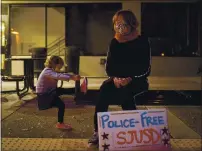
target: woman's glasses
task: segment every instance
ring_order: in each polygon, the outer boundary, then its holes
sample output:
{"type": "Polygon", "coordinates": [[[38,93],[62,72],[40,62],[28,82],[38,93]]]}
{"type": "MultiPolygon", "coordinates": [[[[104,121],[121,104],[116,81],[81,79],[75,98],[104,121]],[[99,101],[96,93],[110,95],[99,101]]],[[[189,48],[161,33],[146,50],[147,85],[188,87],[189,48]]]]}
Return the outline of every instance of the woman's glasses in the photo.
{"type": "Polygon", "coordinates": [[[118,22],[115,24],[115,28],[119,29],[123,29],[127,28],[127,24],[122,22],[118,22]]]}
{"type": "Polygon", "coordinates": [[[115,25],[115,31],[121,34],[124,34],[125,30],[128,26],[129,25],[123,22],[116,22],[115,25]]]}

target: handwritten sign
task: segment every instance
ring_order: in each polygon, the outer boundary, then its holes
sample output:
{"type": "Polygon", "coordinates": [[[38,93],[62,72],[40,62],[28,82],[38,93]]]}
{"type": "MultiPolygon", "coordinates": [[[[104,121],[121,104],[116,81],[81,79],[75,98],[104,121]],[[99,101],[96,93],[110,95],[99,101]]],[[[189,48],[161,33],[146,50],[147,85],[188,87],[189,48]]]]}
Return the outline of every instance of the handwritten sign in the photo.
{"type": "Polygon", "coordinates": [[[159,149],[164,150],[169,150],[170,148],[169,142],[170,136],[168,128],[167,117],[167,113],[166,109],[151,109],[149,110],[142,110],[124,111],[108,112],[104,112],[98,113],[98,119],[99,141],[99,150],[105,151],[110,150],[108,151],[117,150],[129,150],[133,149],[144,150],[155,150],[159,149]]]}

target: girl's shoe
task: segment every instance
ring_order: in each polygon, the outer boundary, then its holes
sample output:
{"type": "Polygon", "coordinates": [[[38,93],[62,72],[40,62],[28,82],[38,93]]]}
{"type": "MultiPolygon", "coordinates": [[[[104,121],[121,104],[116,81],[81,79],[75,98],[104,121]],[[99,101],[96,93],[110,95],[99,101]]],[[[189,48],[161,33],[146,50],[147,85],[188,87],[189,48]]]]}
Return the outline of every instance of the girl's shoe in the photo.
{"type": "Polygon", "coordinates": [[[60,129],[71,130],[72,130],[72,126],[69,124],[59,123],[59,121],[56,125],[56,128],[60,129]]]}

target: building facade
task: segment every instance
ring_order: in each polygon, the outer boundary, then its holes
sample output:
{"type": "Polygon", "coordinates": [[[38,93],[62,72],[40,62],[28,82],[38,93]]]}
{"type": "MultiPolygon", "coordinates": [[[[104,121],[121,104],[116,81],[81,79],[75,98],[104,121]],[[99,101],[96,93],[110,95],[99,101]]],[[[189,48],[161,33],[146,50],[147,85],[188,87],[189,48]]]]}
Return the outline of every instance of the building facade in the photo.
{"type": "MultiPolygon", "coordinates": [[[[121,0],[101,1],[95,0],[89,1],[85,0],[81,1],[76,0],[72,1],[65,0],[59,1],[31,1],[33,0],[25,1],[20,0],[16,1],[6,1],[2,0],[2,7],[1,17],[2,27],[2,36],[1,40],[3,49],[2,53],[2,57],[31,57],[30,52],[31,48],[44,47],[48,49],[48,55],[59,55],[65,58],[65,49],[71,46],[76,46],[81,53],[80,59],[79,72],[82,76],[90,76],[101,77],[106,76],[104,65],[100,64],[100,60],[106,58],[107,51],[110,40],[114,34],[112,28],[112,18],[115,12],[121,9],[129,9],[134,12],[139,22],[138,30],[140,34],[146,35],[150,40],[152,56],[152,76],[199,76],[197,73],[201,66],[202,46],[202,3],[198,0],[133,0],[127,1],[121,0]]],[[[3,66],[10,70],[11,74],[19,74],[24,71],[16,70],[16,66],[23,66],[21,62],[7,63],[5,66],[2,61],[3,66]]]]}

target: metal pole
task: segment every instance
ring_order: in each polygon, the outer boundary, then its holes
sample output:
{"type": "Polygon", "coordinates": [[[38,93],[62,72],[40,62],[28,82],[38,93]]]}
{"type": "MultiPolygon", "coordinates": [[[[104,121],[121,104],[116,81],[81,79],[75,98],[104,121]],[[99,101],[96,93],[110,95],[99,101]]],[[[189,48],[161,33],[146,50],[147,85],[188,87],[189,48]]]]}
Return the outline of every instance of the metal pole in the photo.
{"type": "MultiPolygon", "coordinates": [[[[7,30],[8,36],[6,48],[6,50],[5,54],[6,58],[11,58],[11,6],[12,5],[8,4],[8,26],[7,30]]],[[[11,67],[12,69],[11,62],[9,61],[7,61],[5,62],[6,74],[11,75],[11,67]]]]}
{"type": "Polygon", "coordinates": [[[199,5],[199,9],[198,7],[199,12],[198,19],[198,50],[199,56],[201,56],[202,58],[202,3],[200,0],[199,5]]]}
{"type": "Polygon", "coordinates": [[[8,34],[7,47],[7,56],[5,57],[12,57],[10,56],[11,54],[11,6],[9,3],[8,8],[8,30],[7,28],[8,32],[7,30],[8,34]]]}
{"type": "Polygon", "coordinates": [[[47,18],[48,20],[47,15],[47,7],[48,7],[46,3],[45,6],[45,48],[48,49],[47,46],[47,38],[48,34],[47,36],[48,31],[46,30],[48,30],[47,25],[47,18]]]}
{"type": "Polygon", "coordinates": [[[188,3],[187,5],[187,46],[189,46],[190,41],[189,40],[190,36],[189,38],[190,34],[188,33],[190,32],[189,27],[190,29],[189,23],[190,25],[190,7],[188,3]]]}

